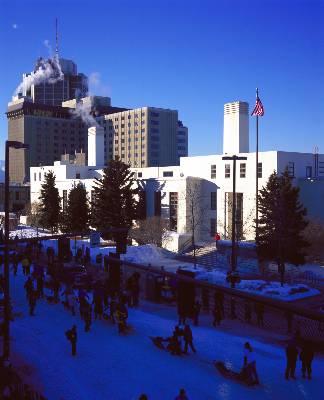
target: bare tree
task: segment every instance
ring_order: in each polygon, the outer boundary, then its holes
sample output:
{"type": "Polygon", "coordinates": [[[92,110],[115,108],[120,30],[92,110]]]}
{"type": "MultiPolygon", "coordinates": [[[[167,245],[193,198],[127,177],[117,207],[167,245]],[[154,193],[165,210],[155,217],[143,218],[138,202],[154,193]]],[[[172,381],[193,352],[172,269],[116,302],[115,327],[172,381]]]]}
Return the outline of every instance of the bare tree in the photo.
{"type": "Polygon", "coordinates": [[[303,233],[304,237],[309,243],[307,259],[312,262],[323,262],[324,258],[324,246],[323,248],[324,240],[324,221],[313,219],[309,221],[309,222],[303,233]]]}
{"type": "Polygon", "coordinates": [[[33,227],[36,228],[37,232],[37,237],[38,235],[38,230],[41,226],[41,218],[42,212],[40,203],[36,202],[33,202],[29,207],[27,207],[26,212],[28,224],[33,227]]]}
{"type": "Polygon", "coordinates": [[[201,180],[195,179],[190,176],[187,182],[185,195],[186,209],[186,221],[187,231],[191,236],[191,242],[193,249],[194,266],[196,267],[198,250],[197,245],[197,241],[202,234],[207,231],[206,221],[205,220],[206,216],[206,212],[208,209],[208,202],[207,197],[203,195],[202,186],[201,188],[202,183],[201,180]]]}
{"type": "Polygon", "coordinates": [[[138,221],[136,225],[130,230],[129,235],[132,239],[136,240],[137,243],[142,244],[154,244],[159,247],[163,246],[161,242],[166,240],[169,232],[168,230],[169,224],[168,220],[159,216],[153,216],[147,218],[143,220],[138,221]]]}

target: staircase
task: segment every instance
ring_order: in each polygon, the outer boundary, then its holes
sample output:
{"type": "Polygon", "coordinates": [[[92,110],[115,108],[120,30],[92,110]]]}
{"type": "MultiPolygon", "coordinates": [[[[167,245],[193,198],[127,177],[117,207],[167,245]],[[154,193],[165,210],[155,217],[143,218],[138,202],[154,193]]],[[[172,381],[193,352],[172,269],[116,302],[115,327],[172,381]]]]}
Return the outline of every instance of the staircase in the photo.
{"type": "MultiPolygon", "coordinates": [[[[226,254],[222,254],[215,248],[215,242],[198,245],[196,245],[196,263],[200,265],[205,267],[207,271],[211,271],[215,269],[222,269],[228,271],[230,266],[229,264],[229,260],[226,254]]],[[[247,276],[254,276],[258,271],[257,263],[255,259],[249,258],[238,257],[237,262],[237,269],[240,274],[247,276]]],[[[193,249],[190,245],[183,253],[179,254],[175,257],[177,260],[185,262],[194,263],[193,249]]]]}

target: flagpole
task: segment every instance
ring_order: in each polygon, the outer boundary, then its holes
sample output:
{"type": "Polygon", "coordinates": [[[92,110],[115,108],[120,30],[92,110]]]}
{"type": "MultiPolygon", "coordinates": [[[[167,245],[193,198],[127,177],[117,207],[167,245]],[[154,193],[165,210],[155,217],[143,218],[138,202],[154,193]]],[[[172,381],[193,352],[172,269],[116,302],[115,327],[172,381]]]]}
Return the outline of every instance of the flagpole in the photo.
{"type": "MultiPolygon", "coordinates": [[[[258,115],[256,115],[256,224],[255,239],[257,242],[258,236],[258,171],[259,145],[259,134],[258,130],[259,126],[258,121],[258,115]]],[[[258,99],[258,88],[256,88],[256,99],[258,99]]]]}

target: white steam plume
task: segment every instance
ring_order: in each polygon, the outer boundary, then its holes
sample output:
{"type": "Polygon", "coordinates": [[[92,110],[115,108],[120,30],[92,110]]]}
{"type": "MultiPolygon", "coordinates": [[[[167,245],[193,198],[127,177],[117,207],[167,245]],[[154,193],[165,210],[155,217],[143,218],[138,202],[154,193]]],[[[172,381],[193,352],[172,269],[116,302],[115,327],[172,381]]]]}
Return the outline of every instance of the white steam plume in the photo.
{"type": "MultiPolygon", "coordinates": [[[[24,77],[23,80],[15,90],[15,95],[26,92],[34,84],[36,85],[45,82],[50,83],[55,83],[63,79],[64,77],[60,64],[59,59],[57,53],[48,59],[39,58],[34,72],[24,77]]],[[[51,54],[52,52],[51,47],[48,40],[44,40],[44,44],[48,49],[51,54]]]]}
{"type": "Polygon", "coordinates": [[[81,118],[84,123],[88,126],[92,126],[99,127],[99,125],[95,118],[91,115],[91,104],[89,103],[77,102],[76,107],[75,109],[71,109],[71,112],[74,118],[81,118]]]}

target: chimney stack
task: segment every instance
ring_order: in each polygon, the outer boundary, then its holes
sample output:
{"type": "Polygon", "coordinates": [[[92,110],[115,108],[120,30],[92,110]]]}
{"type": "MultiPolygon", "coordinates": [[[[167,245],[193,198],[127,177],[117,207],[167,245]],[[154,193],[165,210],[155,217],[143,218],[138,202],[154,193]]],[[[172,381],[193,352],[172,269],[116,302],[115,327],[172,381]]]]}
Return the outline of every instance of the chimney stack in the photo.
{"type": "Polygon", "coordinates": [[[103,167],[105,163],[104,156],[104,129],[101,127],[90,127],[88,130],[88,166],[103,167]]]}

